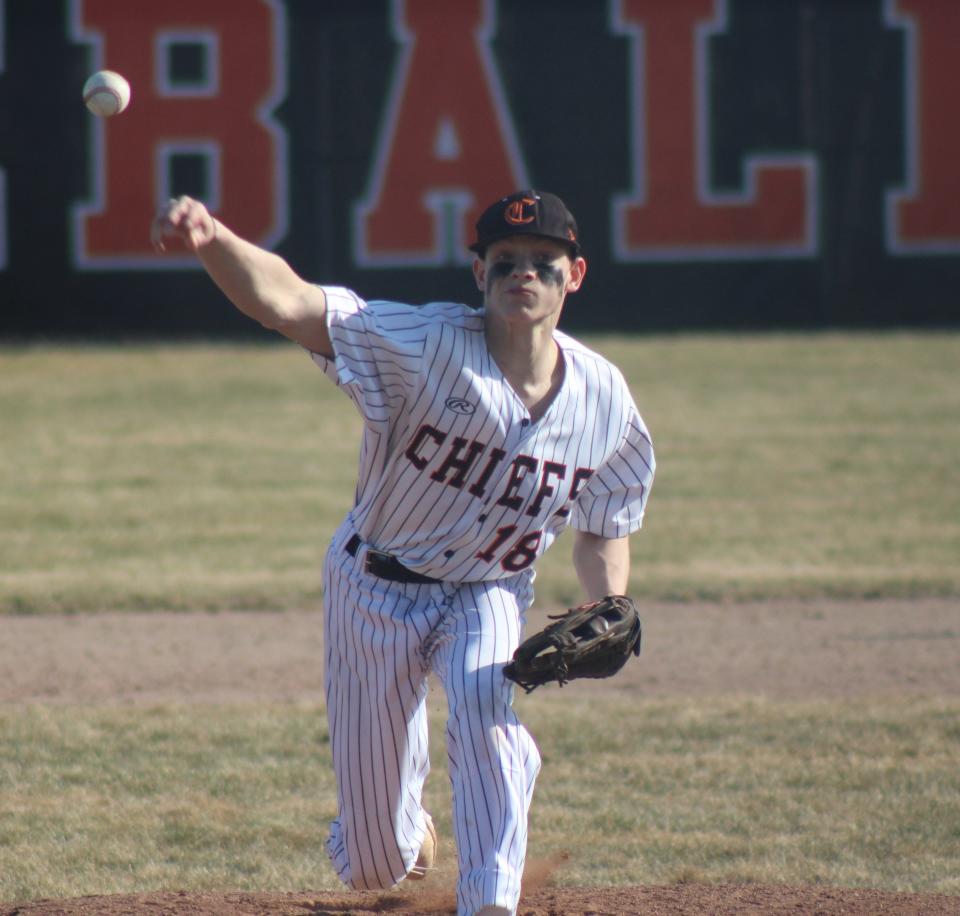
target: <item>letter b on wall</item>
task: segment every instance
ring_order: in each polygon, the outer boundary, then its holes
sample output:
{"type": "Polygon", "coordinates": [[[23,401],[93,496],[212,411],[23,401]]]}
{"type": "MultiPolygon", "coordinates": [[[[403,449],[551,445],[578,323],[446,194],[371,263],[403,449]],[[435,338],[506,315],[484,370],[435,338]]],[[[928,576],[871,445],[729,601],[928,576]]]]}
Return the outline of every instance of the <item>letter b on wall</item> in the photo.
{"type": "Polygon", "coordinates": [[[90,197],[74,211],[74,263],[85,268],[129,268],[194,265],[194,259],[175,254],[161,258],[153,253],[148,238],[149,220],[162,200],[181,192],[197,196],[242,235],[270,247],[287,232],[286,137],[269,115],[285,93],[284,17],[282,4],[272,0],[165,0],[160,4],[132,3],[128,0],[73,0],[71,9],[74,38],[94,46],[90,70],[105,68],[120,71],[132,84],[132,102],[125,113],[107,120],[90,118],[90,197]]]}

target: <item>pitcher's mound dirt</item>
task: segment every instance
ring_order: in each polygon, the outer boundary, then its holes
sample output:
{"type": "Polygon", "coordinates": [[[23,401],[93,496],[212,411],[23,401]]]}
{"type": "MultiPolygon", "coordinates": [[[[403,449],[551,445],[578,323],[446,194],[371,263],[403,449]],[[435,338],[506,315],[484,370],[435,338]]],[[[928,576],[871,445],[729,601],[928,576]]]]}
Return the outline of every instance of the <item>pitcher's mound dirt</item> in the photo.
{"type": "MultiPolygon", "coordinates": [[[[680,884],[666,887],[543,888],[522,897],[517,916],[688,916],[746,916],[752,914],[803,916],[954,916],[960,912],[960,898],[940,895],[924,895],[852,889],[777,886],[680,884]]],[[[452,898],[442,899],[425,892],[420,894],[328,893],[323,894],[295,893],[284,894],[244,893],[221,894],[184,892],[149,895],[119,895],[54,901],[40,900],[0,911],[0,916],[127,916],[131,914],[157,916],[359,916],[448,916],[456,911],[452,898]]]]}

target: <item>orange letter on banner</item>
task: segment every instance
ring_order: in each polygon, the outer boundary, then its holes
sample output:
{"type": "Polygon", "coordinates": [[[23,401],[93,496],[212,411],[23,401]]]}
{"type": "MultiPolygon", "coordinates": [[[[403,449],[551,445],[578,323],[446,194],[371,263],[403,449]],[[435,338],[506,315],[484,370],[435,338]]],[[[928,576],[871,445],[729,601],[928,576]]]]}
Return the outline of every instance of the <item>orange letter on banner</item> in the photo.
{"type": "MultiPolygon", "coordinates": [[[[0,271],[5,270],[7,266],[7,214],[6,191],[6,172],[0,165],[0,271]]],[[[5,17],[4,0],[0,0],[0,75],[4,74],[5,66],[4,59],[6,42],[5,35],[5,17]]]]}
{"type": "Polygon", "coordinates": [[[613,30],[630,36],[632,48],[632,120],[634,189],[614,201],[614,247],[620,260],[687,260],[786,257],[807,257],[816,254],[815,161],[809,156],[750,156],[745,163],[746,189],[741,193],[721,193],[710,190],[709,162],[710,138],[708,92],[709,78],[708,37],[726,29],[727,0],[613,0],[613,30]]]}
{"type": "Polygon", "coordinates": [[[953,95],[960,73],[957,50],[960,39],[960,5],[939,0],[887,0],[886,17],[888,23],[905,29],[905,143],[906,185],[887,195],[887,245],[890,252],[902,254],[960,253],[960,214],[956,206],[960,190],[960,125],[957,120],[958,108],[953,95]]]}
{"type": "Polygon", "coordinates": [[[475,223],[485,205],[526,184],[508,113],[489,48],[494,23],[493,0],[393,0],[394,32],[403,47],[391,90],[367,196],[355,210],[356,261],[361,265],[392,266],[469,262],[466,246],[472,241],[475,223]]]}
{"type": "Polygon", "coordinates": [[[128,110],[105,121],[91,117],[93,201],[75,209],[74,261],[83,268],[131,268],[195,265],[195,260],[173,250],[169,256],[157,256],[150,246],[147,228],[152,214],[169,192],[167,173],[170,154],[185,152],[199,155],[207,162],[210,192],[206,201],[224,221],[244,236],[269,247],[285,235],[287,222],[285,136],[266,115],[284,93],[283,8],[276,0],[168,0],[155,4],[133,3],[128,0],[72,0],[74,38],[93,42],[96,53],[92,69],[106,68],[121,72],[131,82],[132,96],[128,110]],[[179,42],[205,51],[205,72],[200,80],[184,85],[171,70],[170,53],[179,42]]]}

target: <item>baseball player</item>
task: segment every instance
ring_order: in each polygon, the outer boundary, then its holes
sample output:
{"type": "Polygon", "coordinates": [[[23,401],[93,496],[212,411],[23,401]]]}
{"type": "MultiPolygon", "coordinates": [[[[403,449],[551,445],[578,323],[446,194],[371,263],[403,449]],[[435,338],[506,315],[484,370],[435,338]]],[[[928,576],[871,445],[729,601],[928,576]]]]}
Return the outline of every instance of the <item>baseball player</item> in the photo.
{"type": "Polygon", "coordinates": [[[326,846],[337,875],[355,889],[387,888],[408,877],[421,878],[433,865],[438,839],[420,799],[428,768],[426,697],[428,674],[435,671],[445,689],[449,710],[446,731],[459,874],[457,893],[459,914],[515,914],[526,852],[528,813],[540,761],[536,746],[512,710],[513,688],[501,671],[518,645],[533,593],[534,563],[569,523],[575,528],[573,560],[587,600],[627,592],[630,534],[640,527],[655,468],[650,436],[618,369],[556,328],[566,297],[580,288],[586,273],[575,220],[559,197],[526,189],[494,202],[478,220],[473,271],[484,307],[438,302],[417,307],[390,301],[365,301],[349,289],[308,284],[279,257],[238,238],[195,200],[180,197],[162,207],[152,226],[153,243],[161,250],[167,237],[180,238],[240,311],[302,345],[319,368],[352,399],[365,422],[355,503],[332,539],[324,564],[325,684],[339,808],[326,846]]]}

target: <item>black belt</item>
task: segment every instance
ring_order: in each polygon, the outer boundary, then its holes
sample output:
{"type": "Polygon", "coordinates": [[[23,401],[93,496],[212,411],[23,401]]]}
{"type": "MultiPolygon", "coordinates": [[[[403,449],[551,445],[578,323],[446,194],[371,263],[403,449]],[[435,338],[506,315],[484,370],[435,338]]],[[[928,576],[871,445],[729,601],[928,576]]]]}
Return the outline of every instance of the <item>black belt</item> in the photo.
{"type": "MultiPolygon", "coordinates": [[[[365,560],[365,568],[367,572],[382,579],[403,583],[426,584],[435,584],[442,581],[438,579],[417,573],[407,568],[394,556],[368,548],[365,560]]],[[[359,535],[354,534],[345,546],[345,550],[352,556],[356,556],[357,551],[362,544],[362,540],[359,535]]]]}

